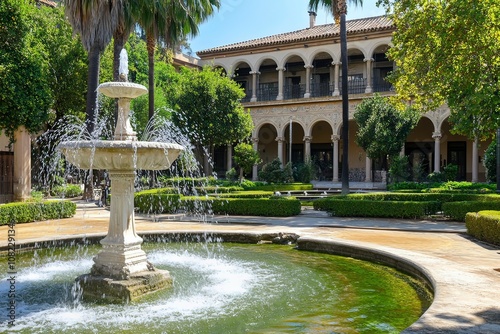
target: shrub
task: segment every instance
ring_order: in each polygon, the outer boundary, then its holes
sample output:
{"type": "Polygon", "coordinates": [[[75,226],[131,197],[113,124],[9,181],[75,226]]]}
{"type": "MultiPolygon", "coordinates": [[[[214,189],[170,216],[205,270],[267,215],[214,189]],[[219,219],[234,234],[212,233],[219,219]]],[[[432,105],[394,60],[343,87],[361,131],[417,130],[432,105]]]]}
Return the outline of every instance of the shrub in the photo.
{"type": "Polygon", "coordinates": [[[80,185],[71,184],[67,184],[65,185],[59,185],[55,186],[51,189],[50,194],[52,196],[68,198],[72,198],[82,196],[83,192],[80,186],[80,185]]]}
{"type": "Polygon", "coordinates": [[[5,225],[13,223],[24,223],[52,219],[68,218],[73,216],[76,212],[76,204],[69,201],[44,201],[40,202],[19,202],[4,204],[0,205],[0,225],[5,225]]]}
{"type": "Polygon", "coordinates": [[[458,166],[454,164],[449,164],[443,168],[443,172],[445,176],[445,180],[448,181],[454,181],[457,179],[458,175],[458,166]]]}
{"type": "Polygon", "coordinates": [[[139,212],[148,214],[169,213],[175,213],[180,207],[180,200],[181,196],[179,194],[155,192],[144,191],[134,194],[134,205],[138,210],[139,212]]]}
{"type": "Polygon", "coordinates": [[[268,183],[286,183],[293,182],[293,174],[291,164],[289,163],[283,168],[281,167],[281,159],[277,158],[267,164],[265,164],[259,174],[259,179],[268,183]]]}
{"type": "Polygon", "coordinates": [[[226,172],[226,179],[229,180],[234,181],[238,179],[238,174],[234,167],[230,169],[230,170],[226,172]]]}
{"type": "Polygon", "coordinates": [[[257,185],[249,189],[253,190],[272,191],[272,192],[281,191],[286,191],[307,190],[312,190],[314,185],[310,184],[298,183],[289,183],[287,184],[261,184],[257,185]]]}
{"type": "Polygon", "coordinates": [[[344,199],[331,200],[323,199],[319,199],[313,202],[315,210],[323,210],[329,212],[332,216],[349,217],[372,217],[395,218],[401,218],[412,219],[421,218],[436,213],[440,205],[438,201],[423,201],[417,202],[403,201],[388,201],[366,200],[344,199]]]}
{"type": "Polygon", "coordinates": [[[486,170],[486,176],[488,181],[494,183],[496,183],[496,173],[497,159],[496,152],[497,140],[495,137],[485,151],[483,160],[483,164],[486,170]]]}
{"type": "Polygon", "coordinates": [[[293,176],[294,180],[300,182],[304,183],[308,183],[313,179],[316,177],[316,171],[314,163],[310,160],[306,161],[307,162],[297,164],[295,168],[292,170],[294,171],[293,176]]]}
{"type": "Polygon", "coordinates": [[[486,201],[474,201],[452,202],[442,204],[443,214],[457,221],[465,221],[466,214],[470,212],[476,212],[484,210],[500,210],[500,201],[486,201]]]}
{"type": "Polygon", "coordinates": [[[261,198],[257,199],[225,198],[191,198],[183,198],[182,201],[185,208],[207,209],[211,207],[211,211],[216,214],[239,215],[264,216],[269,216],[286,217],[300,214],[301,210],[301,206],[300,201],[294,198],[287,198],[283,197],[275,199],[261,198]]]}
{"type": "Polygon", "coordinates": [[[408,157],[406,156],[395,156],[393,157],[392,157],[389,170],[389,174],[391,182],[400,182],[408,180],[408,179],[410,175],[409,170],[409,166],[408,157]]]}
{"type": "Polygon", "coordinates": [[[481,211],[476,213],[467,213],[465,220],[466,225],[468,234],[476,238],[496,245],[500,245],[500,211],[481,211]]]}

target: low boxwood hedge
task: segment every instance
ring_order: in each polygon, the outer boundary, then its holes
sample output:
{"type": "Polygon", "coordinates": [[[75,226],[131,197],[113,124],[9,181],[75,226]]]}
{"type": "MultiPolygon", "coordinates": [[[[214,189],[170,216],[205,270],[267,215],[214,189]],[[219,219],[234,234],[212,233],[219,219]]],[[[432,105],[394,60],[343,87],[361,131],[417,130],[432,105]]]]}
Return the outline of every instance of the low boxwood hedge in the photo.
{"type": "Polygon", "coordinates": [[[480,211],[478,213],[470,212],[466,214],[465,221],[468,234],[480,240],[488,242],[496,245],[500,245],[500,211],[480,211]]]}
{"type": "Polygon", "coordinates": [[[73,216],[76,212],[76,204],[70,201],[42,201],[38,202],[17,202],[4,204],[0,205],[0,225],[5,225],[13,223],[23,223],[53,219],[68,218],[73,216]]]}
{"type": "Polygon", "coordinates": [[[459,221],[465,221],[466,215],[469,212],[476,212],[484,210],[500,210],[500,202],[496,201],[465,201],[461,202],[453,202],[443,203],[442,208],[444,215],[449,217],[454,220],[459,221]]]}
{"type": "Polygon", "coordinates": [[[360,200],[345,198],[336,200],[324,199],[317,199],[313,204],[315,209],[329,212],[332,216],[349,217],[370,217],[393,218],[401,218],[412,219],[423,218],[436,212],[440,208],[440,203],[436,201],[400,201],[360,200]]]}
{"type": "Polygon", "coordinates": [[[180,207],[180,200],[181,196],[178,194],[157,192],[149,191],[150,190],[142,192],[136,193],[134,196],[134,207],[141,213],[151,214],[168,213],[175,213],[180,207]]]}
{"type": "Polygon", "coordinates": [[[268,198],[274,195],[275,194],[271,191],[262,191],[259,190],[255,191],[240,191],[231,193],[223,194],[219,194],[218,197],[223,198],[268,198]]]}
{"type": "Polygon", "coordinates": [[[291,183],[289,184],[262,184],[256,185],[256,186],[249,189],[250,190],[255,190],[270,191],[274,192],[279,191],[289,191],[306,190],[310,190],[314,189],[312,184],[304,183],[291,183]]]}
{"type": "Polygon", "coordinates": [[[300,214],[301,210],[301,206],[300,201],[294,198],[281,198],[277,199],[261,198],[254,198],[250,199],[246,198],[200,198],[196,199],[187,199],[182,201],[197,201],[196,204],[200,206],[200,202],[206,202],[208,208],[211,204],[211,211],[216,214],[238,215],[261,216],[265,216],[286,217],[300,214]]]}

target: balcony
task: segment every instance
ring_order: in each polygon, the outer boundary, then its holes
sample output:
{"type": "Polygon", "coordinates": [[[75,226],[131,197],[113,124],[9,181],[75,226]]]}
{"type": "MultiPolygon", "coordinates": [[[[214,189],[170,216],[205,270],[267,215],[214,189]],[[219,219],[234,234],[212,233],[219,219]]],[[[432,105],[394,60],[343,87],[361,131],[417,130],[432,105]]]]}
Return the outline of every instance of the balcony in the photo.
{"type": "MultiPolygon", "coordinates": [[[[264,83],[259,85],[257,92],[257,101],[276,101],[279,91],[278,83],[264,83]]],[[[329,82],[312,82],[310,85],[310,97],[326,97],[333,96],[334,90],[334,86],[329,82]]],[[[283,99],[286,100],[304,98],[306,91],[306,84],[285,84],[283,88],[283,99]]],[[[367,83],[367,78],[355,78],[348,81],[348,94],[362,94],[366,93],[367,83]]],[[[393,91],[392,85],[383,78],[373,80],[372,92],[386,92],[393,91]]],[[[251,91],[240,101],[243,103],[250,102],[252,95],[251,91]]],[[[342,95],[342,87],[339,79],[339,94],[342,95]]]]}

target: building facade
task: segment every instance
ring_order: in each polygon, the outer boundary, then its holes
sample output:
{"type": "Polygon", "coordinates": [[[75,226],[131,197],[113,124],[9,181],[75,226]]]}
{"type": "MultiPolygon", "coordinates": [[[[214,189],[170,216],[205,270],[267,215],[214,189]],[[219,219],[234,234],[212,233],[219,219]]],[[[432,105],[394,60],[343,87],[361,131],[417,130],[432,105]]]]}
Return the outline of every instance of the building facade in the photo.
{"type": "MultiPolygon", "coordinates": [[[[201,59],[200,63],[220,67],[245,90],[246,96],[242,102],[250,111],[255,126],[252,135],[252,140],[264,163],[270,162],[277,157],[285,164],[290,161],[296,163],[312,159],[317,165],[317,179],[336,182],[341,179],[342,149],[345,139],[341,137],[342,115],[340,39],[339,27],[333,24],[315,25],[315,13],[310,13],[310,26],[301,30],[208,49],[197,53],[201,59]]],[[[395,93],[386,78],[394,68],[394,63],[385,55],[390,46],[395,27],[386,16],[374,17],[347,21],[348,55],[349,127],[349,177],[351,181],[373,182],[380,181],[384,174],[379,163],[368,158],[363,150],[355,144],[357,125],[353,117],[357,104],[376,93],[390,95],[395,93]]],[[[401,153],[408,156],[414,177],[440,171],[447,164],[456,164],[459,170],[458,180],[485,181],[485,170],[480,162],[488,143],[480,143],[450,132],[451,127],[447,120],[450,112],[446,105],[423,115],[415,129],[409,135],[401,153]]],[[[222,173],[231,167],[231,145],[215,156],[216,170],[222,173]]],[[[253,172],[253,179],[257,178],[257,165],[253,172]]]]}

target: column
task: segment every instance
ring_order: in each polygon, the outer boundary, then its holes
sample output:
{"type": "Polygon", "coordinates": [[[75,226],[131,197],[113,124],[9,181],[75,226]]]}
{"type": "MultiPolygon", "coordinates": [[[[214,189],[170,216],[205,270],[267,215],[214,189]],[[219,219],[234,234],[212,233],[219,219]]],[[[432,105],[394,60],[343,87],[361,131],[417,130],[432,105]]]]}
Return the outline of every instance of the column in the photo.
{"type": "Polygon", "coordinates": [[[440,140],[442,136],[441,132],[439,131],[435,131],[437,132],[433,132],[432,138],[435,140],[434,159],[434,172],[440,172],[440,140]]]}
{"type": "Polygon", "coordinates": [[[333,96],[338,96],[340,95],[339,86],[339,65],[342,63],[338,62],[332,62],[332,63],[334,66],[334,89],[332,95],[333,96]]]}
{"type": "Polygon", "coordinates": [[[227,171],[231,170],[232,166],[232,144],[227,144],[227,171]]]}
{"type": "Polygon", "coordinates": [[[311,68],[313,68],[313,66],[311,65],[308,65],[304,66],[306,69],[306,90],[304,96],[304,98],[310,98],[311,94],[310,93],[311,72],[311,68]]]}
{"type": "Polygon", "coordinates": [[[276,140],[278,143],[278,158],[280,159],[282,167],[284,166],[283,161],[284,161],[283,156],[283,142],[285,141],[284,137],[277,137],[276,140]]]}
{"type": "Polygon", "coordinates": [[[311,160],[311,148],[310,146],[312,138],[311,136],[305,136],[303,140],[304,140],[305,144],[305,149],[304,162],[312,161],[311,160]]]}
{"type": "Polygon", "coordinates": [[[338,135],[333,135],[332,134],[331,139],[333,143],[333,182],[338,182],[339,180],[338,176],[339,174],[338,166],[339,162],[339,144],[340,136],[338,135]]]}
{"type": "Polygon", "coordinates": [[[13,195],[15,201],[22,201],[27,200],[31,194],[31,138],[27,130],[22,126],[16,130],[14,136],[15,141],[13,145],[14,157],[14,166],[13,175],[14,179],[13,190],[14,194],[13,195]]]}
{"type": "Polygon", "coordinates": [[[283,90],[284,74],[284,70],[286,70],[282,67],[279,67],[275,69],[278,71],[278,94],[276,100],[283,100],[283,90]]]}
{"type": "Polygon", "coordinates": [[[252,74],[252,96],[250,102],[256,102],[257,100],[257,84],[258,74],[260,74],[261,73],[257,71],[253,71],[249,73],[252,74]]]}
{"type": "MultiPolygon", "coordinates": [[[[258,165],[256,164],[254,164],[252,170],[252,181],[257,181],[258,179],[258,165]]],[[[258,137],[256,138],[252,138],[253,145],[253,149],[257,152],[258,152],[258,145],[259,141],[258,137]]]]}
{"type": "Polygon", "coordinates": [[[473,183],[478,182],[478,166],[479,162],[478,147],[478,140],[476,137],[472,145],[472,176],[471,180],[473,183]]]}
{"type": "Polygon", "coordinates": [[[365,93],[371,93],[373,92],[372,85],[372,62],[375,60],[372,58],[365,58],[364,61],[367,65],[367,73],[366,77],[367,83],[365,90],[365,93]]]}
{"type": "Polygon", "coordinates": [[[365,182],[372,182],[372,163],[371,159],[367,156],[366,155],[365,168],[365,182]]]}

